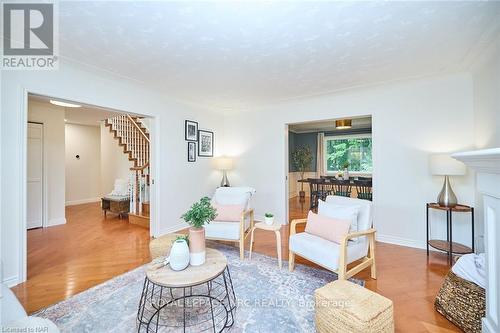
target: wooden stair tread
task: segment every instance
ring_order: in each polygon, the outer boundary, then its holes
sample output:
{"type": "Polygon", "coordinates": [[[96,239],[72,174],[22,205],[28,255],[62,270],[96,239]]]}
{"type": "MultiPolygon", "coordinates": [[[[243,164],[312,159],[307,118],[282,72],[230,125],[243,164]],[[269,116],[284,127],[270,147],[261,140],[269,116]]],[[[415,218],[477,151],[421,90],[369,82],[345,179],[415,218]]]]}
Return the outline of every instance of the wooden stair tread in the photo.
{"type": "Polygon", "coordinates": [[[132,216],[139,218],[148,219],[149,219],[150,215],[144,212],[139,212],[141,213],[130,213],[127,215],[132,216]]]}
{"type": "Polygon", "coordinates": [[[149,228],[150,220],[150,219],[149,215],[140,214],[128,213],[129,223],[138,225],[142,227],[149,228]]]}

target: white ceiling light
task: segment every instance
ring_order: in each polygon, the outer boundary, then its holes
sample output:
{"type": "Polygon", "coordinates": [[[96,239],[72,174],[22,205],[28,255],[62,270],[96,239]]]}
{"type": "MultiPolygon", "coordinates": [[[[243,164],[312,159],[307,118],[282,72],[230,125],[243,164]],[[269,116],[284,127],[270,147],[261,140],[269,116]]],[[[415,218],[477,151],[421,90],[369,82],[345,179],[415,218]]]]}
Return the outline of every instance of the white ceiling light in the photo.
{"type": "Polygon", "coordinates": [[[78,104],[76,104],[71,103],[55,100],[50,100],[50,103],[55,105],[64,107],[77,108],[82,106],[78,104]]]}

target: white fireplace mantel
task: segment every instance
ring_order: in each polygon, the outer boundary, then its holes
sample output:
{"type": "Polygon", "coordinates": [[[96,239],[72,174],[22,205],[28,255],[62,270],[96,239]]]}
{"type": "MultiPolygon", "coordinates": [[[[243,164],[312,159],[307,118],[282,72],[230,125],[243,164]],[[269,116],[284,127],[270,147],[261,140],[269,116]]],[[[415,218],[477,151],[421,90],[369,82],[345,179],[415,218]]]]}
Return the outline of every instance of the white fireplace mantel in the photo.
{"type": "Polygon", "coordinates": [[[491,333],[500,332],[500,254],[500,148],[479,150],[453,154],[452,157],[462,162],[472,169],[477,172],[477,190],[483,195],[485,236],[486,268],[487,279],[486,290],[486,316],[483,320],[483,332],[491,333]]]}

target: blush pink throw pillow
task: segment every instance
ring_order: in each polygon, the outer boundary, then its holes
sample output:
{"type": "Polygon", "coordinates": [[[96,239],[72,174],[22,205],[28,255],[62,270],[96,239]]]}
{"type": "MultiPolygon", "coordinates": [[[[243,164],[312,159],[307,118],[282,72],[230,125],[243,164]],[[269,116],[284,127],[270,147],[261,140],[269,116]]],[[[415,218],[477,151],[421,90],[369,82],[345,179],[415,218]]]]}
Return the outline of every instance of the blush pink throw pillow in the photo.
{"type": "Polygon", "coordinates": [[[316,214],[309,210],[305,232],[325,239],[339,244],[344,236],[348,233],[351,225],[351,220],[343,219],[332,218],[316,214]]]}
{"type": "Polygon", "coordinates": [[[241,215],[244,209],[244,205],[221,205],[216,203],[212,203],[212,205],[217,211],[217,216],[214,221],[229,222],[239,222],[241,218],[241,215]]]}

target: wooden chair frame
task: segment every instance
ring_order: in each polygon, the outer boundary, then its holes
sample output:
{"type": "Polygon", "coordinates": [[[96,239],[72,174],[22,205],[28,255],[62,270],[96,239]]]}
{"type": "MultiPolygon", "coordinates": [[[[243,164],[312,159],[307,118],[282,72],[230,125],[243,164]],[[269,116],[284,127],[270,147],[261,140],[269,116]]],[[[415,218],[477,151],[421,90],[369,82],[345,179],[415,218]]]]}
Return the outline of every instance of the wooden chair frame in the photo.
{"type": "MultiPolygon", "coordinates": [[[[343,238],[340,245],[340,249],[338,269],[332,272],[338,273],[338,280],[345,280],[350,278],[364,269],[371,266],[371,278],[376,279],[375,241],[375,236],[376,230],[372,228],[363,231],[355,232],[346,234],[343,238]],[[360,263],[348,270],[347,267],[347,244],[349,239],[355,238],[362,236],[366,236],[369,242],[368,255],[361,259],[360,263]]],[[[294,219],[290,225],[290,237],[296,233],[296,225],[307,223],[307,219],[294,219]]],[[[293,271],[295,263],[295,253],[289,249],[289,271],[293,271]]],[[[308,258],[304,258],[320,266],[332,271],[332,270],[308,258]]]]}
{"type": "MultiPolygon", "coordinates": [[[[239,223],[240,225],[239,240],[227,239],[222,238],[206,237],[206,239],[239,243],[240,257],[241,260],[244,260],[244,247],[246,238],[250,235],[253,228],[255,224],[254,217],[254,209],[249,209],[242,212],[239,223]],[[245,221],[248,216],[250,219],[250,224],[247,230],[245,230],[245,221]]],[[[226,222],[229,223],[237,223],[235,222],[226,222]]]]}
{"type": "Polygon", "coordinates": [[[354,183],[357,193],[357,198],[360,199],[368,200],[372,201],[373,195],[372,188],[373,190],[372,184],[372,180],[355,180],[354,183]]]}
{"type": "Polygon", "coordinates": [[[332,182],[333,184],[333,194],[339,196],[347,197],[351,197],[352,191],[352,185],[349,180],[337,180],[332,182]]]}

